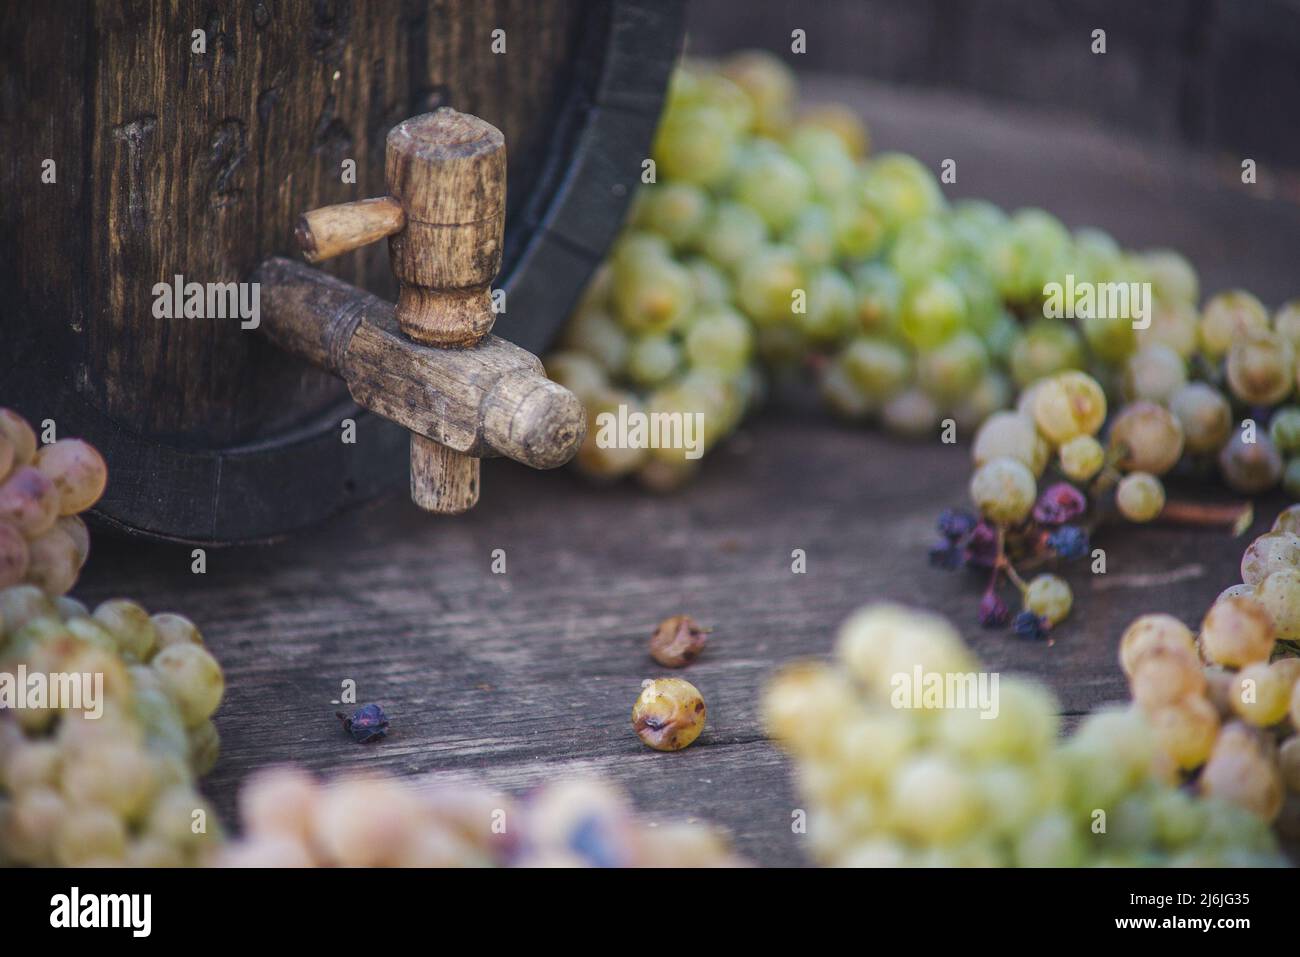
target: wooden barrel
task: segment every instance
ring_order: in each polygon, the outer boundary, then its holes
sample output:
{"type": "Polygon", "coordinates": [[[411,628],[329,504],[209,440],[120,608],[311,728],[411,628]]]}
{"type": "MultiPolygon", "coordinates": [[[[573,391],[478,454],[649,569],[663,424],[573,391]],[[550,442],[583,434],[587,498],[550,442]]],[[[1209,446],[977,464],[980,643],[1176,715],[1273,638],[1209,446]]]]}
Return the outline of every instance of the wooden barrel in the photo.
{"type": "MultiPolygon", "coordinates": [[[[97,513],[114,527],[150,536],[205,544],[272,539],[407,481],[407,433],[355,407],[340,381],[276,349],[236,319],[166,317],[157,283],[237,283],[271,255],[295,255],[291,231],[300,211],[383,193],[385,134],[402,119],[445,105],[479,116],[503,130],[508,150],[508,219],[500,287],[507,297],[494,331],[535,352],[547,346],[617,229],[647,152],[683,27],[682,3],[657,0],[518,0],[376,3],[353,0],[264,0],[235,4],[176,0],[46,1],[7,6],[0,16],[0,128],[7,159],[0,167],[2,224],[0,403],[99,445],[109,462],[111,482],[97,513]],[[355,420],[355,444],[342,441],[345,419],[355,420]]],[[[327,263],[328,271],[377,295],[396,297],[385,244],[327,263]]]]}

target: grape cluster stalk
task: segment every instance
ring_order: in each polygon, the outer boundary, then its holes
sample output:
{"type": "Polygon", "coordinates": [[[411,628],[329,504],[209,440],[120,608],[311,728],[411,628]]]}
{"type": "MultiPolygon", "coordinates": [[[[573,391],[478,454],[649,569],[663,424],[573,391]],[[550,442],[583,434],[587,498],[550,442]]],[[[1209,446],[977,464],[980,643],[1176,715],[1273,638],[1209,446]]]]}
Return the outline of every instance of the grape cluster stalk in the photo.
{"type": "MultiPolygon", "coordinates": [[[[1099,710],[1088,716],[1069,737],[1058,739],[1059,704],[1048,690],[1031,681],[999,674],[997,684],[946,620],[932,614],[887,604],[865,607],[842,624],[832,660],[794,663],[778,673],[766,690],[762,708],[767,731],[793,759],[812,854],[823,864],[841,866],[1268,866],[1284,864],[1255,790],[1264,788],[1256,762],[1263,746],[1230,724],[1200,779],[1199,791],[1184,785],[1182,766],[1170,756],[1168,733],[1186,724],[1165,721],[1144,692],[1136,704],[1099,710]],[[922,678],[924,694],[908,692],[922,678]]],[[[1157,640],[1148,637],[1138,649],[1126,638],[1126,661],[1135,655],[1142,675],[1155,668],[1157,640]]]]}

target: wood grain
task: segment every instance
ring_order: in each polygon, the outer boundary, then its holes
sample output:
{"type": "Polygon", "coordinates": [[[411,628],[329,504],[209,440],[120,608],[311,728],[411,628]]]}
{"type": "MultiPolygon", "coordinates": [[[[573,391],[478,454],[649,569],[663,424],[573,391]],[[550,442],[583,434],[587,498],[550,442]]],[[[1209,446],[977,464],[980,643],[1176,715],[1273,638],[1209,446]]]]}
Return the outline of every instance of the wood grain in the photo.
{"type": "Polygon", "coordinates": [[[255,274],[264,291],[265,309],[264,334],[283,349],[343,378],[357,403],[406,428],[467,455],[503,455],[537,468],[553,468],[566,462],[576,453],[585,433],[586,414],[575,396],[546,378],[539,358],[491,334],[468,349],[429,348],[406,338],[392,305],[300,263],[277,258],[266,261],[255,274]]]}
{"type": "MultiPolygon", "coordinates": [[[[209,552],[207,576],[191,576],[189,548],[96,540],[79,595],[92,601],[128,593],[155,610],[176,609],[195,617],[227,671],[228,693],[218,717],[223,754],[206,787],[230,820],[238,783],[253,769],[291,759],[323,772],[379,767],[421,782],[476,779],[519,792],[564,774],[598,770],[624,785],[652,817],[694,816],[728,825],[743,851],[762,864],[801,864],[804,839],[790,831],[790,812],[799,805],[786,761],[762,738],[756,694],[780,662],[829,652],[835,627],[860,603],[889,598],[949,614],[990,668],[1040,677],[1057,693],[1067,725],[1098,704],[1126,697],[1115,648],[1124,625],[1139,613],[1167,610],[1193,626],[1218,591],[1237,580],[1242,541],[1217,533],[1159,526],[1101,531],[1109,572],[1095,577],[1081,564],[1066,570],[1078,606],[1050,646],[980,629],[973,618],[981,579],[929,568],[925,551],[938,509],[966,501],[967,447],[910,443],[837,425],[801,396],[785,397],[704,462],[698,481],[676,497],[654,498],[631,486],[593,487],[566,473],[535,473],[502,461],[483,465],[487,486],[475,512],[432,522],[404,500],[358,511],[281,546],[209,552]],[[628,715],[643,678],[661,674],[646,652],[651,630],[662,617],[689,612],[714,632],[702,657],[682,674],[704,692],[711,720],[700,740],[679,754],[651,753],[635,739],[628,715]],[[374,746],[357,746],[340,731],[333,702],[346,678],[356,679],[362,701],[381,701],[395,720],[390,738],[374,746]],[[793,548],[807,551],[807,574],[790,573],[793,548]],[[495,548],[505,550],[507,574],[491,573],[495,548]]],[[[1101,224],[1129,244],[1173,243],[1191,255],[1208,290],[1244,284],[1273,303],[1296,293],[1288,240],[1300,231],[1300,211],[1286,202],[1258,198],[1219,177],[1212,161],[1183,154],[1162,154],[1087,126],[955,100],[823,78],[807,84],[811,97],[849,102],[868,115],[879,148],[902,148],[935,162],[959,146],[959,194],[987,194],[1006,204],[1046,204],[1072,225],[1101,224]]],[[[1264,530],[1283,501],[1263,502],[1252,535],[1264,530]]],[[[1181,484],[1175,494],[1206,494],[1181,484]]]]}

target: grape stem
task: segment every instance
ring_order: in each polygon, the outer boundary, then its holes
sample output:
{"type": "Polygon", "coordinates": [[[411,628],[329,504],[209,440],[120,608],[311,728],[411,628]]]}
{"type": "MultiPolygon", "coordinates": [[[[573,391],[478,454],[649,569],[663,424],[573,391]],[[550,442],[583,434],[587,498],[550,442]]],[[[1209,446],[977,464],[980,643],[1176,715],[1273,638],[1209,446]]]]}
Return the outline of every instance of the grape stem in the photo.
{"type": "Polygon", "coordinates": [[[1228,526],[1235,536],[1244,533],[1253,522],[1254,512],[1252,504],[1248,502],[1220,504],[1168,501],[1158,517],[1160,521],[1174,524],[1200,526],[1228,526]]]}
{"type": "Polygon", "coordinates": [[[1004,571],[1008,579],[1018,588],[1022,595],[1027,591],[1027,586],[1006,554],[1005,543],[1006,532],[1004,526],[999,526],[997,530],[997,546],[994,567],[994,581],[999,570],[1004,571]]]}

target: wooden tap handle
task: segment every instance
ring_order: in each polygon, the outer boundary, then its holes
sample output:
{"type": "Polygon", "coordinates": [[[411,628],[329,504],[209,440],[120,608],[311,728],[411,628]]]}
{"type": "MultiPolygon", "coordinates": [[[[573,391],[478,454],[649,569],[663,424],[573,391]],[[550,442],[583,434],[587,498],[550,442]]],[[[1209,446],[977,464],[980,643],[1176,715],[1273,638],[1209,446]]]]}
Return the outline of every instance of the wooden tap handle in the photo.
{"type": "Polygon", "coordinates": [[[388,190],[405,211],[406,227],[390,238],[390,261],[401,284],[396,314],[403,333],[423,344],[447,348],[462,348],[475,344],[490,331],[494,318],[489,287],[501,265],[506,199],[506,151],[502,132],[481,119],[446,108],[405,120],[390,131],[386,143],[386,179],[388,190]]]}
{"type": "Polygon", "coordinates": [[[390,196],[322,207],[300,215],[295,231],[295,238],[307,261],[319,262],[397,234],[405,227],[406,219],[400,202],[390,196]]]}

